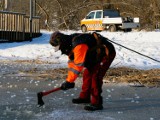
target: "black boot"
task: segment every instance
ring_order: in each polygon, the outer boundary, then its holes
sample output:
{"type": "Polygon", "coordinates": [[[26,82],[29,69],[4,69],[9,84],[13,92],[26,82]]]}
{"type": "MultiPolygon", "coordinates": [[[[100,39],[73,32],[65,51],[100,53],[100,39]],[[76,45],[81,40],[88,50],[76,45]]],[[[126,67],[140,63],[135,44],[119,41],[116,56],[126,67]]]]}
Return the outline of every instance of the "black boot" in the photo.
{"type": "Polygon", "coordinates": [[[90,103],[90,99],[86,99],[78,98],[74,98],[76,99],[72,99],[72,103],[78,104],[85,103],[90,103]]]}
{"type": "Polygon", "coordinates": [[[102,104],[98,105],[95,105],[91,104],[86,106],[85,105],[84,109],[89,111],[102,110],[103,108],[102,104]]]}

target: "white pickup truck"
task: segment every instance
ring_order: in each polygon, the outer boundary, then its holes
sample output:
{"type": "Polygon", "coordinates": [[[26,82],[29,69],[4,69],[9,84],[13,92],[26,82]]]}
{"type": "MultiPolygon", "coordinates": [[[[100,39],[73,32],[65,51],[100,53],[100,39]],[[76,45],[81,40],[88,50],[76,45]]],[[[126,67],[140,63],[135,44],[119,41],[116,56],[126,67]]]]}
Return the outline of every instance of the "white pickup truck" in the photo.
{"type": "Polygon", "coordinates": [[[130,17],[122,17],[120,16],[120,12],[117,10],[107,9],[105,10],[95,10],[88,13],[86,17],[82,20],[81,21],[81,28],[82,32],[90,31],[91,30],[100,31],[105,30],[109,30],[110,32],[119,31],[117,30],[122,30],[127,32],[132,31],[133,28],[139,28],[140,26],[139,22],[139,18],[138,17],[134,18],[130,17]]]}

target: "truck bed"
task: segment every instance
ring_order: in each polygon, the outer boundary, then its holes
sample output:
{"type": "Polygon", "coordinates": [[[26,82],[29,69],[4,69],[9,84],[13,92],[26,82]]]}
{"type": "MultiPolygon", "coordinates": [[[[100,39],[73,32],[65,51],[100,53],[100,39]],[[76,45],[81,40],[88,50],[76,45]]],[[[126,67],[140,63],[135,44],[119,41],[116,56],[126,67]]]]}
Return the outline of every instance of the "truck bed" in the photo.
{"type": "Polygon", "coordinates": [[[117,17],[115,18],[103,18],[102,20],[102,24],[122,24],[122,18],[121,17],[117,17]]]}

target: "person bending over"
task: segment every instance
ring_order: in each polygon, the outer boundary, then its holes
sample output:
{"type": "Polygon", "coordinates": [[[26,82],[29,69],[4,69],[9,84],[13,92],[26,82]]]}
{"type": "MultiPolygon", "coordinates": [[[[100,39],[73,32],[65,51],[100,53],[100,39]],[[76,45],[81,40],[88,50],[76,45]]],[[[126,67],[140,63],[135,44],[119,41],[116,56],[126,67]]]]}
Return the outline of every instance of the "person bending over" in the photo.
{"type": "Polygon", "coordinates": [[[105,75],[115,57],[116,53],[115,49],[112,43],[109,42],[108,39],[95,32],[91,33],[76,33],[69,35],[64,34],[58,31],[57,31],[53,33],[52,32],[50,39],[50,44],[54,47],[55,51],[60,50],[62,54],[63,54],[67,55],[69,59],[68,64],[68,75],[65,82],[61,84],[61,89],[63,90],[67,90],[71,88],[74,88],[75,84],[74,82],[82,70],[84,69],[83,74],[83,80],[82,89],[80,93],[78,98],[75,98],[71,101],[75,104],[90,103],[90,104],[85,106],[84,109],[89,111],[102,110],[103,108],[103,100],[101,94],[102,94],[102,90],[103,78],[105,75]]]}

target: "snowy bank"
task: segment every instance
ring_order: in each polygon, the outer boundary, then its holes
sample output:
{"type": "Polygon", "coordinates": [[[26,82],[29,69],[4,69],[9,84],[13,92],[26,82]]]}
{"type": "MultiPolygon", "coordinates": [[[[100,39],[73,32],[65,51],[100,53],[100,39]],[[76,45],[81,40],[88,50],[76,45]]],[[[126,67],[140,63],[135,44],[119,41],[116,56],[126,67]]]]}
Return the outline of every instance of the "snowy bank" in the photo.
{"type": "MultiPolygon", "coordinates": [[[[34,38],[32,42],[27,41],[23,42],[5,43],[1,43],[0,46],[0,59],[1,61],[6,60],[10,61],[21,60],[38,60],[48,62],[59,65],[67,66],[67,62],[68,60],[67,56],[63,55],[62,56],[60,51],[56,52],[55,53],[53,48],[49,43],[49,39],[52,32],[44,31],[40,31],[42,32],[42,36],[38,38],[34,38]]],[[[99,33],[104,36],[109,38],[111,40],[122,45],[134,50],[148,56],[160,61],[160,33],[159,31],[155,32],[130,32],[126,33],[122,32],[116,32],[112,33],[103,31],[99,33]]],[[[115,46],[117,53],[116,57],[112,65],[112,67],[118,67],[123,66],[128,67],[132,67],[140,69],[149,69],[160,68],[160,63],[154,61],[150,59],[146,58],[126,49],[121,47],[122,46],[115,45],[115,46]]],[[[70,34],[77,32],[81,33],[79,32],[81,31],[62,31],[63,33],[70,34]]]]}

